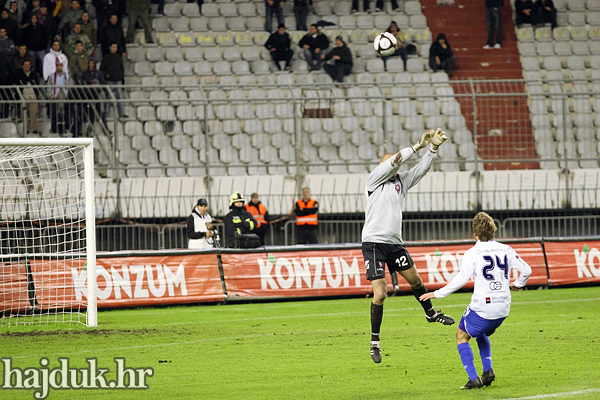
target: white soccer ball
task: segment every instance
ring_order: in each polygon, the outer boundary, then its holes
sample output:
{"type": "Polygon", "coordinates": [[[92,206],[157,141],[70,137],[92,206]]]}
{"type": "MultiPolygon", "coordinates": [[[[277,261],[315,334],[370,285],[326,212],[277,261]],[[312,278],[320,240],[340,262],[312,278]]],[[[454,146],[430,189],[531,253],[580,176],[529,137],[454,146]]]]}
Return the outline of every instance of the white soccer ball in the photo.
{"type": "Polygon", "coordinates": [[[382,56],[390,56],[395,53],[397,44],[397,40],[394,35],[388,32],[383,32],[375,38],[373,45],[376,52],[382,56]]]}

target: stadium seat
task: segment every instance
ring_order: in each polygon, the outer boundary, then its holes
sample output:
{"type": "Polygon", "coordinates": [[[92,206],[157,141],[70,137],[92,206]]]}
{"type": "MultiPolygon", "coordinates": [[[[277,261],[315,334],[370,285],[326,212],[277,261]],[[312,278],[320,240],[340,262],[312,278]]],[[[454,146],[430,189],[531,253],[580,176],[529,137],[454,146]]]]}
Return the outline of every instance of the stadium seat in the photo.
{"type": "MultiPolygon", "coordinates": [[[[185,16],[181,16],[183,17],[174,18],[171,22],[171,29],[176,32],[189,32],[190,28],[190,19],[185,16]]],[[[154,19],[153,22],[154,24],[154,21],[160,20],[162,18],[157,18],[159,19],[154,19]]]]}
{"type": "Polygon", "coordinates": [[[404,13],[409,16],[422,14],[421,5],[419,1],[406,1],[404,4],[404,13]]]}
{"type": "Polygon", "coordinates": [[[260,17],[256,16],[258,17],[250,17],[246,19],[246,26],[249,31],[264,31],[265,27],[264,17],[260,17]]]}
{"type": "MultiPolygon", "coordinates": [[[[541,56],[552,56],[555,54],[554,50],[554,46],[553,42],[537,42],[536,45],[537,54],[541,56]]],[[[556,42],[559,43],[561,42],[556,42]]]]}
{"type": "Polygon", "coordinates": [[[166,3],[164,9],[165,16],[170,17],[177,17],[181,16],[182,4],[177,2],[175,3],[166,3]]]}
{"type": "Polygon", "coordinates": [[[411,58],[407,60],[407,71],[412,73],[416,73],[424,71],[423,64],[420,59],[417,59],[411,58]]]}

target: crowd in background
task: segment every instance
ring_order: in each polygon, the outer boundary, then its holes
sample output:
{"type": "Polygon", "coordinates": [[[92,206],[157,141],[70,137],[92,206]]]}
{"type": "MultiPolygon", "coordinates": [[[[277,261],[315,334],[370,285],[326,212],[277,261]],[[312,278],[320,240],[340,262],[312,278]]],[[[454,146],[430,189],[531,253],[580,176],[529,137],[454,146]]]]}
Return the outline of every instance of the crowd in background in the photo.
{"type": "MultiPolygon", "coordinates": [[[[131,24],[126,41],[121,22],[126,12],[136,17],[148,34],[150,29],[148,16],[150,0],[144,12],[137,12],[140,5],[147,1],[83,0],[8,0],[0,15],[0,85],[19,85],[28,86],[20,92],[25,100],[49,100],[47,111],[51,120],[51,132],[62,133],[69,131],[76,137],[83,134],[83,124],[88,121],[92,123],[110,111],[110,107],[91,102],[83,103],[79,100],[101,99],[107,97],[102,90],[86,87],[77,88],[78,85],[110,85],[116,98],[121,98],[121,87],[124,77],[124,58],[126,54],[126,43],[134,40],[135,19],[131,24]],[[41,90],[40,85],[52,86],[41,90]]],[[[12,111],[6,102],[0,109],[0,118],[21,117],[26,113],[28,133],[39,133],[38,120],[38,105],[30,101],[23,110],[17,107],[12,111]]],[[[15,100],[20,98],[14,90],[0,90],[0,100],[15,100]]],[[[118,109],[119,117],[125,117],[121,104],[118,109]]]]}

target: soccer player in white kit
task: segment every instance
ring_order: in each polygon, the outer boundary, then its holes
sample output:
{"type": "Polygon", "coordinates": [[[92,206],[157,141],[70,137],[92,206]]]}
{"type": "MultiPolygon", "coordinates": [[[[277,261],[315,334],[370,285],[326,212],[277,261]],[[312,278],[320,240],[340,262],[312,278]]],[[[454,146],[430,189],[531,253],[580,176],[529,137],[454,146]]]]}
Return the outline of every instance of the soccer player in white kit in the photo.
{"type": "MultiPolygon", "coordinates": [[[[447,138],[441,129],[427,131],[416,145],[403,149],[397,153],[384,155],[379,166],[370,173],[367,180],[365,193],[366,197],[365,223],[362,233],[362,249],[367,277],[373,287],[373,297],[371,305],[371,357],[375,363],[381,363],[380,330],[383,313],[383,304],[387,295],[387,286],[385,278],[385,264],[391,273],[397,272],[403,276],[410,285],[417,299],[427,291],[402,240],[402,205],[408,190],[419,182],[428,171],[437,155],[437,149],[447,138]],[[400,166],[419,150],[428,146],[430,142],[431,146],[416,166],[405,172],[397,173],[400,166]]],[[[455,322],[453,318],[444,314],[439,310],[435,311],[429,299],[420,303],[424,310],[428,321],[450,325],[455,322]]]]}
{"type": "Polygon", "coordinates": [[[502,323],[509,313],[511,301],[510,291],[519,289],[525,286],[531,273],[531,268],[510,246],[496,242],[494,236],[497,229],[492,218],[486,212],[479,212],[473,220],[474,237],[478,242],[464,254],[460,271],[448,284],[439,290],[421,295],[420,300],[422,301],[434,298],[443,298],[464,286],[473,275],[474,277],[474,292],[469,305],[463,315],[456,334],[458,350],[464,367],[470,380],[460,389],[472,389],[490,385],[496,379],[492,364],[490,343],[488,339],[502,323]],[[483,366],[483,373],[481,379],[477,374],[472,350],[468,342],[471,337],[476,338],[483,366]],[[520,273],[513,286],[510,283],[511,269],[515,268],[520,273]]]}

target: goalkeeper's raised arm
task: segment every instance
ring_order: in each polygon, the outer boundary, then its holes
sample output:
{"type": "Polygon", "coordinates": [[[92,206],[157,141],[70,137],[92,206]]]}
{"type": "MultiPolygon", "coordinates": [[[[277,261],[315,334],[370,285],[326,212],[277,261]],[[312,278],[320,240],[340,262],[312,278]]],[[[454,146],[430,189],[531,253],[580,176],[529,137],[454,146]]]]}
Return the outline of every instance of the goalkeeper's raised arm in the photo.
{"type": "MultiPolygon", "coordinates": [[[[417,299],[427,291],[417,271],[411,256],[403,245],[402,234],[402,205],[408,189],[413,186],[426,174],[437,154],[437,149],[447,138],[441,129],[427,131],[415,145],[401,150],[397,153],[384,155],[379,166],[369,174],[365,190],[366,201],[365,222],[362,233],[362,250],[365,263],[367,279],[371,282],[373,289],[373,298],[371,306],[371,355],[374,362],[381,363],[381,352],[379,335],[383,312],[383,304],[387,294],[387,286],[385,278],[385,264],[391,273],[396,271],[403,276],[410,285],[417,299]],[[398,175],[398,168],[420,149],[427,147],[431,142],[431,147],[416,166],[398,175]]],[[[427,321],[450,325],[454,323],[454,319],[433,308],[431,300],[420,302],[425,312],[427,321]]]]}

